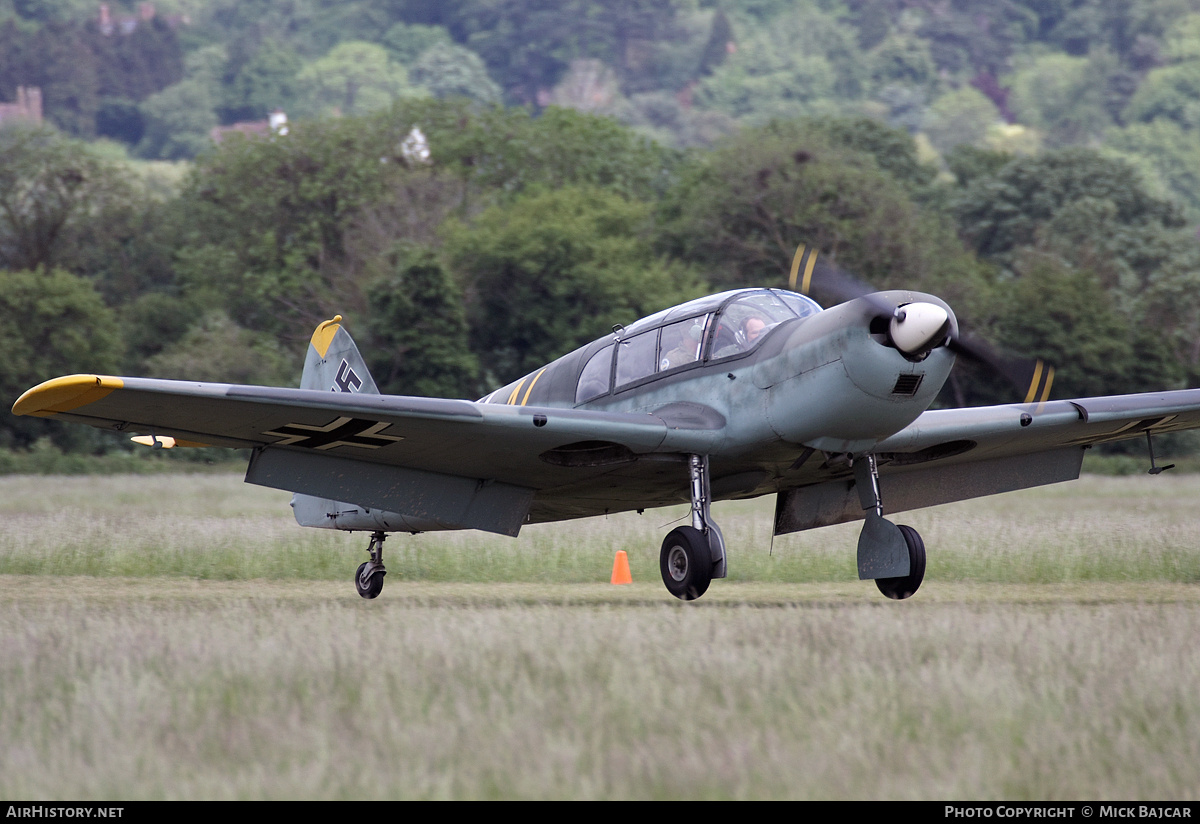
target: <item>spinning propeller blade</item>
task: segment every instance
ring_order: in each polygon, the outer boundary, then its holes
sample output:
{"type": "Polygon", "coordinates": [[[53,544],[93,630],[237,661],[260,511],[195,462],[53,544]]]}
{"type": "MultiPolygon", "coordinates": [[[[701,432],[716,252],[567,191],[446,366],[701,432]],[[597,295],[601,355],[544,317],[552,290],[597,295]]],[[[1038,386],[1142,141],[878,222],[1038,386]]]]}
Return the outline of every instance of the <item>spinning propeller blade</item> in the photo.
{"type": "MultiPolygon", "coordinates": [[[[1054,367],[1041,359],[1020,358],[1002,353],[981,339],[960,332],[948,336],[946,346],[957,355],[980,364],[1009,381],[1023,395],[1023,402],[1043,404],[1048,400],[1054,377],[1054,367]]],[[[793,257],[788,281],[790,289],[809,295],[815,286],[820,292],[842,302],[858,298],[866,299],[878,307],[881,317],[891,317],[893,323],[904,320],[903,309],[877,297],[876,291],[867,284],[825,260],[818,260],[818,249],[799,244],[793,257]]]]}

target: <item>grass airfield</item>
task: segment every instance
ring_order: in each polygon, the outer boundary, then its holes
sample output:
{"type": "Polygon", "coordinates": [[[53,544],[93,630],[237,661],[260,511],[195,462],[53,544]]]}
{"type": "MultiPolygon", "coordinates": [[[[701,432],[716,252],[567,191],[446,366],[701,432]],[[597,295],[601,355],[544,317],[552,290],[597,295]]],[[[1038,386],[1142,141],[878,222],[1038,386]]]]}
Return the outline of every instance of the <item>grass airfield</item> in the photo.
{"type": "Polygon", "coordinates": [[[896,518],[921,530],[931,554],[925,584],[910,602],[889,602],[853,574],[856,525],[841,526],[770,540],[770,501],[725,505],[715,512],[730,544],[731,574],[695,603],[676,602],[658,581],[657,545],[687,508],[528,528],[519,540],[469,533],[389,538],[387,584],[376,602],[358,599],[349,576],[365,556],[366,537],[299,529],[291,520],[286,494],[244,485],[234,476],[0,479],[0,797],[12,799],[273,798],[797,798],[1187,800],[1200,788],[1200,475],[1154,477],[1099,478],[915,512],[896,518]],[[635,584],[619,588],[606,583],[616,548],[629,552],[635,584]]]}

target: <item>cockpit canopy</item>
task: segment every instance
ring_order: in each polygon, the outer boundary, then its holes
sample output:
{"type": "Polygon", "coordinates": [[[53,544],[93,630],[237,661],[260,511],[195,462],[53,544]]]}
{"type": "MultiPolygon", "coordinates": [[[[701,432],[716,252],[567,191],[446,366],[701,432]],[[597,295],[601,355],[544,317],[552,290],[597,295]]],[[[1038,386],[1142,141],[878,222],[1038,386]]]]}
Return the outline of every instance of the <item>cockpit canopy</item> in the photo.
{"type": "Polygon", "coordinates": [[[721,360],[746,354],[758,346],[770,330],[783,321],[806,317],[820,311],[820,306],[805,296],[781,290],[739,290],[692,301],[641,320],[620,332],[618,340],[592,355],[581,372],[575,402],[580,403],[633,385],[660,374],[681,370],[698,363],[721,360]]]}
{"type": "Polygon", "coordinates": [[[778,324],[818,314],[822,307],[806,296],[778,289],[740,289],[700,298],[665,310],[635,322],[625,328],[618,327],[612,339],[595,341],[547,366],[489,394],[481,402],[515,405],[572,406],[625,390],[662,376],[682,372],[700,365],[742,357],[757,348],[778,324]]]}

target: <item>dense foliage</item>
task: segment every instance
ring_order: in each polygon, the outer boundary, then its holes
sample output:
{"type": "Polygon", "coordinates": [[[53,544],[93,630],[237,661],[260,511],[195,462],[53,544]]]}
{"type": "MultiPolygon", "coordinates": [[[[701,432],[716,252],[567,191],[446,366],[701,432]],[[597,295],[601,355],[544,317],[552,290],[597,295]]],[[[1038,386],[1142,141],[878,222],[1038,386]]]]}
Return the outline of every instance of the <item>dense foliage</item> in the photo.
{"type": "MultiPolygon", "coordinates": [[[[84,356],[73,337],[40,340],[3,380],[10,395],[45,377],[88,369],[206,379],[293,383],[312,324],[338,313],[346,317],[386,392],[475,397],[635,317],[711,289],[783,284],[797,243],[812,245],[874,285],[924,288],[952,302],[964,326],[1011,349],[1053,359],[1061,396],[1200,384],[1200,0],[923,3],[916,0],[628,0],[624,2],[513,0],[161,0],[152,7],[113,1],[106,19],[88,2],[0,2],[0,101],[15,101],[18,87],[42,88],[45,125],[0,124],[0,274],[10,285],[1,320],[16,338],[35,316],[46,329],[60,322],[97,342],[84,356]],[[278,107],[290,116],[287,133],[230,131],[214,143],[213,128],[262,119],[278,107]]],[[[1011,389],[964,368],[946,391],[946,404],[1010,400],[1011,389]]],[[[8,418],[0,427],[8,442],[22,446],[45,434],[81,446],[61,431],[8,418]]]]}

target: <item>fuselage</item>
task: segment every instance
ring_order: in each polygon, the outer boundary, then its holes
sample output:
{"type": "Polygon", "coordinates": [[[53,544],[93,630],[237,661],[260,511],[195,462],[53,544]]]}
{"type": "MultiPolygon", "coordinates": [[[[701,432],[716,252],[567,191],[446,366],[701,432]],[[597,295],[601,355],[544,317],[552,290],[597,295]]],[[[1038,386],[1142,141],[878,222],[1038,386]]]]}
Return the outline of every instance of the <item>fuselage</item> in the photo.
{"type": "Polygon", "coordinates": [[[824,310],[808,297],[781,290],[737,290],[699,299],[653,315],[577,350],[484,397],[483,403],[660,413],[663,408],[723,431],[711,454],[717,464],[776,462],[803,448],[846,453],[860,452],[909,425],[930,405],[949,375],[955,356],[944,347],[936,347],[918,359],[906,356],[889,343],[886,325],[879,322],[881,302],[895,307],[922,301],[944,307],[956,332],[951,309],[934,296],[908,291],[883,292],[824,310]],[[745,331],[758,325],[751,318],[765,320],[753,340],[745,331]]]}
{"type": "MultiPolygon", "coordinates": [[[[887,323],[897,307],[918,303],[945,308],[947,334],[958,332],[950,308],[934,296],[904,291],[878,293],[824,310],[806,296],[780,290],[746,289],[701,298],[642,319],[574,351],[480,399],[480,405],[648,414],[667,426],[667,437],[644,453],[620,443],[592,440],[564,443],[538,456],[544,464],[580,470],[564,476],[564,484],[539,488],[533,496],[526,522],[545,522],[688,502],[688,453],[702,449],[709,463],[712,500],[753,497],[785,491],[806,483],[798,467],[818,451],[830,456],[868,452],[881,440],[907,427],[930,405],[949,375],[955,357],[938,338],[918,357],[902,354],[891,339],[887,323]],[[691,445],[673,449],[672,440],[691,445]]],[[[375,528],[416,532],[454,527],[379,510],[366,515],[341,515],[327,523],[322,509],[300,522],[346,529],[375,528]]]]}

